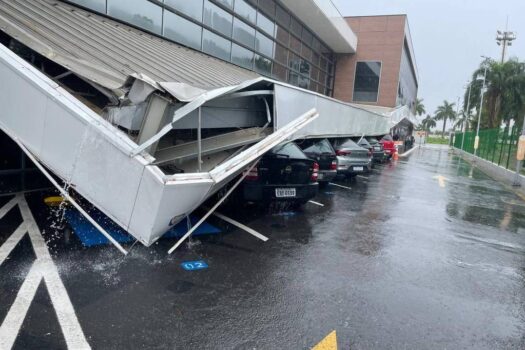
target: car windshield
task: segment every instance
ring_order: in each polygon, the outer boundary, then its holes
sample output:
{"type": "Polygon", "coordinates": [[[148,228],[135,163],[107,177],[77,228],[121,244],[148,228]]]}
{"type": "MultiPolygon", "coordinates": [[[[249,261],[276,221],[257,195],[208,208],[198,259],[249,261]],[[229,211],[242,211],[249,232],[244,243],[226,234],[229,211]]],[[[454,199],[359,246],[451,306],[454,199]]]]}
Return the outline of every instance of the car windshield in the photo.
{"type": "Polygon", "coordinates": [[[372,138],[368,139],[368,141],[370,144],[374,144],[378,143],[378,140],[375,138],[372,138]]]}
{"type": "Polygon", "coordinates": [[[305,154],[306,153],[333,153],[333,149],[329,143],[326,139],[319,141],[304,149],[305,154]]]}
{"type": "Polygon", "coordinates": [[[307,158],[301,150],[295,143],[291,142],[285,144],[274,147],[269,153],[269,155],[278,156],[283,156],[291,158],[300,159],[302,159],[307,158]]]}

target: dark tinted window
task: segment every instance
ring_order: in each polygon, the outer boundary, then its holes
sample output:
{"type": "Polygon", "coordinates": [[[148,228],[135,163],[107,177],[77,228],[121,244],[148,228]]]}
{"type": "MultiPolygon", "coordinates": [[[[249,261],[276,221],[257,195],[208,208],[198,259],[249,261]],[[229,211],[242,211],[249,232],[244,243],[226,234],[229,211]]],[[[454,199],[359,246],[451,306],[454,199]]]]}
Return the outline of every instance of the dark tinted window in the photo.
{"type": "Polygon", "coordinates": [[[89,8],[99,12],[104,13],[106,12],[106,1],[104,0],[69,0],[71,1],[87,8],[89,8]]]}
{"type": "Polygon", "coordinates": [[[107,7],[108,5],[108,14],[123,21],[130,23],[155,33],[161,34],[162,16],[162,8],[146,0],[108,0],[107,7]]]}
{"type": "Polygon", "coordinates": [[[288,12],[284,9],[281,6],[277,5],[276,10],[276,20],[282,25],[286,28],[288,28],[290,24],[290,16],[288,12]]]}
{"type": "Polygon", "coordinates": [[[206,1],[204,8],[204,18],[203,22],[207,25],[221,33],[231,38],[232,30],[232,16],[209,1],[206,1]]]}
{"type": "Polygon", "coordinates": [[[202,27],[179,16],[165,9],[164,14],[164,36],[187,46],[201,50],[201,45],[202,27]]]}
{"type": "Polygon", "coordinates": [[[273,148],[270,152],[271,155],[282,155],[287,156],[290,158],[306,159],[307,158],[301,150],[295,143],[291,142],[283,145],[279,145],[273,148]]]}
{"type": "Polygon", "coordinates": [[[378,98],[378,94],[381,66],[381,62],[357,62],[354,86],[353,101],[376,102],[378,98]]]}
{"type": "Polygon", "coordinates": [[[331,146],[327,140],[308,142],[308,140],[304,140],[308,143],[306,144],[312,144],[306,148],[303,148],[304,152],[307,153],[333,153],[333,150],[331,146]]]}
{"type": "Polygon", "coordinates": [[[184,0],[165,0],[164,2],[168,5],[185,14],[199,21],[202,21],[203,4],[203,0],[194,0],[190,1],[184,0]]]}

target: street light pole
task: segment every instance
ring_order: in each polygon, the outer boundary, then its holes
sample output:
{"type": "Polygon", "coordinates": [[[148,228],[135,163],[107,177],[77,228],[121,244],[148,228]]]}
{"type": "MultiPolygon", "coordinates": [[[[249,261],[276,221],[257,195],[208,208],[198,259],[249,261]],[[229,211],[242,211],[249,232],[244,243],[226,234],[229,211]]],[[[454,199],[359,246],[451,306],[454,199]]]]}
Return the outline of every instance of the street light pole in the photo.
{"type": "Polygon", "coordinates": [[[485,67],[484,74],[483,82],[481,92],[480,107],[478,113],[477,127],[475,140],[474,145],[474,156],[478,155],[477,154],[477,150],[479,146],[479,137],[480,121],[483,103],[483,99],[485,91],[486,75],[487,71],[487,67],[485,67]]]}
{"type": "MultiPolygon", "coordinates": [[[[468,118],[470,105],[471,87],[472,85],[470,81],[468,84],[468,96],[466,112],[467,113],[466,118],[468,118]]],[[[461,150],[463,151],[464,145],[465,135],[467,130],[466,129],[465,120],[463,120],[462,126],[463,130],[464,128],[463,133],[461,146],[461,150]]]]}

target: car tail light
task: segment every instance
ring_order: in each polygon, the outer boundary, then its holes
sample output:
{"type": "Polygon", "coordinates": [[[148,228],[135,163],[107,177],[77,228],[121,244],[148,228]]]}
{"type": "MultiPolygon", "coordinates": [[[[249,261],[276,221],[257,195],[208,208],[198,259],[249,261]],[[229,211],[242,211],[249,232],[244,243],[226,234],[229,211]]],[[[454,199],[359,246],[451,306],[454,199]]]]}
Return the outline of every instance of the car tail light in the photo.
{"type": "Polygon", "coordinates": [[[318,179],[319,168],[319,164],[316,162],[314,162],[313,167],[313,171],[311,176],[311,180],[312,182],[316,182],[318,179]]]}
{"type": "Polygon", "coordinates": [[[337,150],[336,153],[337,156],[346,156],[351,154],[351,151],[347,151],[337,150]]]}
{"type": "Polygon", "coordinates": [[[335,160],[333,160],[330,165],[330,170],[337,170],[337,161],[335,160]]]}
{"type": "Polygon", "coordinates": [[[372,153],[369,149],[368,153],[368,157],[372,157],[372,153]]]}
{"type": "MultiPolygon", "coordinates": [[[[256,166],[249,171],[245,177],[245,180],[252,181],[257,181],[259,177],[258,174],[258,167],[256,166]]],[[[243,175],[246,174],[247,170],[243,173],[243,175]]]]}

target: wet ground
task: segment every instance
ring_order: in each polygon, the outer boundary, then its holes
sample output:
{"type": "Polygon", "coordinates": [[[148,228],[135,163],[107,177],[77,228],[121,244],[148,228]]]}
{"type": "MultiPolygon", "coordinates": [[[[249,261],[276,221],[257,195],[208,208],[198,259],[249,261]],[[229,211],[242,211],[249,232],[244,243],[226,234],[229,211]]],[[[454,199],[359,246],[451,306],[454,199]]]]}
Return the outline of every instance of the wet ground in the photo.
{"type": "MultiPolygon", "coordinates": [[[[193,240],[171,255],[166,252],[175,241],[163,240],[149,249],[135,244],[130,255],[125,258],[113,247],[84,249],[72,238],[67,246],[62,236],[49,226],[50,215],[38,194],[28,198],[29,205],[48,243],[67,295],[55,298],[52,281],[40,282],[24,318],[19,316],[20,332],[15,324],[2,324],[0,335],[15,332],[14,349],[65,348],[72,330],[59,320],[61,302],[69,298],[86,341],[94,349],[310,349],[334,329],[340,349],[525,349],[525,201],[444,149],[426,149],[414,151],[409,158],[377,167],[370,176],[337,182],[352,189],[329,186],[314,199],[325,207],[308,204],[298,213],[262,213],[243,208],[229,211],[235,218],[269,237],[265,243],[235,228],[218,236],[193,240]],[[203,260],[209,268],[196,271],[185,271],[180,264],[192,260],[203,260]]],[[[26,234],[0,266],[0,321],[17,310],[13,305],[36,257],[30,238],[26,234]]],[[[7,246],[9,237],[23,220],[16,205],[0,222],[0,244],[7,246]]],[[[10,198],[0,198],[1,208],[10,198]]]]}

